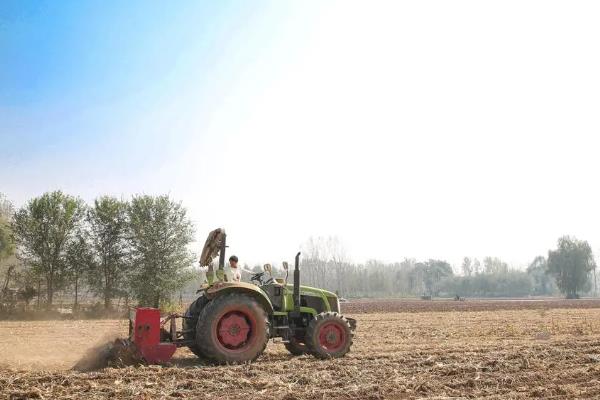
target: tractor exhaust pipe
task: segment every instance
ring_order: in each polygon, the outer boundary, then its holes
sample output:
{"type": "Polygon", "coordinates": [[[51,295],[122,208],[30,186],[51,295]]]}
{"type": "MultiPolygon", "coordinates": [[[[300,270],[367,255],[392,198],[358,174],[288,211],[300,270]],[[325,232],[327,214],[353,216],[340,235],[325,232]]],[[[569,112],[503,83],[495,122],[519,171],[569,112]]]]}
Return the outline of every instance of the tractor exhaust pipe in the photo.
{"type": "Polygon", "coordinates": [[[294,281],[293,294],[294,308],[297,313],[300,309],[300,279],[299,260],[301,253],[299,251],[295,257],[294,281]]]}

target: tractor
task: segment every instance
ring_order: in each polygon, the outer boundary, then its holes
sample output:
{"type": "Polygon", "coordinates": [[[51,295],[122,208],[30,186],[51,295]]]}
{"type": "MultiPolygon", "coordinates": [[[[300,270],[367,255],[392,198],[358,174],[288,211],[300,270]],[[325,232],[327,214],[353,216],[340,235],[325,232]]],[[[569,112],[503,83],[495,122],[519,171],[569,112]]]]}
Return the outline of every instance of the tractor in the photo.
{"type": "Polygon", "coordinates": [[[187,347],[199,357],[219,364],[248,362],[254,360],[262,354],[269,340],[279,338],[292,355],[311,354],[321,359],[343,357],[350,349],[356,326],[356,320],[341,316],[338,295],[325,290],[300,285],[300,252],[296,253],[293,274],[293,284],[286,282],[289,274],[287,262],[283,263],[286,278],[273,278],[271,265],[265,265],[264,270],[251,276],[251,283],[230,281],[224,270],[226,245],[226,235],[224,229],[216,229],[209,234],[200,259],[200,265],[208,268],[206,284],[198,291],[199,297],[191,304],[183,315],[172,314],[161,320],[158,309],[138,308],[130,321],[130,339],[119,342],[115,348],[133,348],[137,358],[149,363],[162,363],[169,360],[177,347],[187,347]],[[211,264],[219,255],[218,270],[214,271],[211,264]],[[182,319],[181,330],[177,329],[176,319],[182,319]]]}

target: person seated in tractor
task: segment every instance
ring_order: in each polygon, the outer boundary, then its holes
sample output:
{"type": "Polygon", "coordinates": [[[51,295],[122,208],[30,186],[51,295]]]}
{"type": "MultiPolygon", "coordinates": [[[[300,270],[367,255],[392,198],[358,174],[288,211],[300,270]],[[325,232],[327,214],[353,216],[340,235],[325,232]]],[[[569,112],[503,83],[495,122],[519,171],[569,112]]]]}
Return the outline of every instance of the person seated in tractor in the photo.
{"type": "Polygon", "coordinates": [[[238,257],[234,255],[232,255],[229,259],[229,263],[232,273],[232,281],[235,282],[240,282],[241,280],[241,273],[239,269],[238,268],[238,257]]]}

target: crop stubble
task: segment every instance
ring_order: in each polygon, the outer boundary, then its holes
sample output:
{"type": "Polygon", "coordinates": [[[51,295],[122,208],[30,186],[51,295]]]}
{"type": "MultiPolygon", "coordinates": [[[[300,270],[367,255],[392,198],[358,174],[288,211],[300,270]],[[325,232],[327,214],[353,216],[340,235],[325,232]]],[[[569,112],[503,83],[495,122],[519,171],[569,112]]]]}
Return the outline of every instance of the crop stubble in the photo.
{"type": "Polygon", "coordinates": [[[594,308],[562,308],[556,301],[540,309],[521,307],[508,310],[493,304],[483,311],[475,302],[463,302],[479,311],[453,311],[449,306],[443,311],[421,311],[410,308],[398,313],[398,307],[408,307],[405,301],[400,306],[389,301],[359,309],[360,302],[346,306],[358,320],[358,328],[352,352],[343,359],[319,361],[309,356],[291,357],[280,344],[270,344],[265,354],[252,364],[240,366],[210,366],[201,362],[187,350],[179,350],[170,366],[163,367],[151,366],[115,368],[89,373],[72,372],[68,370],[89,347],[106,338],[125,334],[127,322],[113,320],[75,321],[0,322],[0,396],[4,398],[125,399],[183,398],[226,399],[356,399],[471,398],[515,399],[534,398],[600,398],[600,308],[594,308]],[[385,308],[388,312],[368,313],[374,308],[385,308]]]}

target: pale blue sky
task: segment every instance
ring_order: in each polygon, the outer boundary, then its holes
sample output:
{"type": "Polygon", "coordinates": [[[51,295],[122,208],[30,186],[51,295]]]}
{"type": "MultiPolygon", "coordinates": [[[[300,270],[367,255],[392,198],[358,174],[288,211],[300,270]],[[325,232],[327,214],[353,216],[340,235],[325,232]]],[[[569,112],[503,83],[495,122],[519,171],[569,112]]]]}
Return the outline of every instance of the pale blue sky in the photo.
{"type": "MultiPolygon", "coordinates": [[[[19,187],[29,184],[18,175],[24,171],[33,175],[40,173],[60,187],[73,174],[82,179],[125,174],[134,177],[141,171],[154,168],[178,152],[191,132],[170,126],[190,119],[190,112],[196,113],[195,122],[205,121],[211,104],[228,93],[229,82],[214,83],[228,71],[238,73],[243,60],[232,60],[227,51],[231,46],[242,47],[238,36],[252,25],[264,6],[257,2],[252,9],[246,6],[247,2],[180,2],[176,8],[165,2],[136,1],[126,2],[85,1],[45,2],[15,1],[1,4],[0,54],[6,67],[0,69],[0,132],[4,146],[0,150],[0,157],[18,172],[17,176],[10,174],[3,179],[15,179],[19,187]],[[49,171],[58,172],[54,177],[49,171]]],[[[247,35],[245,45],[256,48],[263,45],[247,35]]],[[[89,192],[81,195],[95,195],[91,185],[89,192]]],[[[27,192],[15,197],[21,202],[27,192]]],[[[244,53],[236,49],[237,56],[244,53]]]]}
{"type": "Polygon", "coordinates": [[[520,266],[552,247],[559,235],[571,234],[590,241],[595,251],[600,253],[600,195],[596,183],[600,99],[599,6],[594,1],[416,2],[378,1],[239,1],[208,2],[112,1],[3,1],[0,5],[0,189],[18,205],[47,190],[61,189],[90,201],[100,193],[128,197],[136,193],[167,193],[184,203],[197,226],[199,241],[212,228],[223,225],[229,232],[232,249],[244,262],[274,262],[292,255],[309,235],[339,235],[353,260],[443,257],[457,264],[463,256],[498,256],[520,266]]]}

